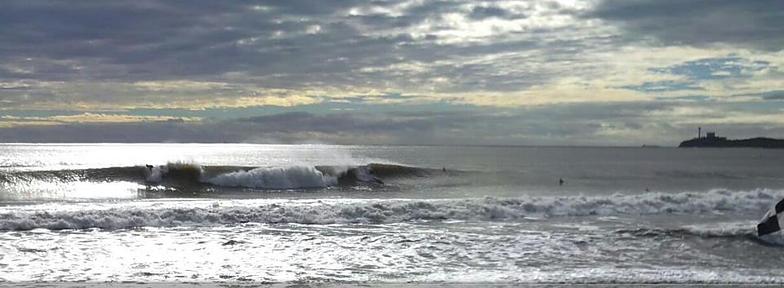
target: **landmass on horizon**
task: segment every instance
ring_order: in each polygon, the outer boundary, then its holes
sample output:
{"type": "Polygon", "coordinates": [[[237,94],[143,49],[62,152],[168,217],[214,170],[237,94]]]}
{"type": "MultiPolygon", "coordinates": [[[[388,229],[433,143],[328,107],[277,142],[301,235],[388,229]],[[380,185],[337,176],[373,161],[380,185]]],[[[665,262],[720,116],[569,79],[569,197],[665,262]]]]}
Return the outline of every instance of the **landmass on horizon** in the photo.
{"type": "Polygon", "coordinates": [[[744,139],[729,139],[725,137],[718,137],[715,132],[707,132],[705,137],[702,137],[701,132],[701,128],[698,128],[698,137],[681,142],[678,147],[681,148],[776,148],[780,149],[784,148],[784,139],[777,139],[765,137],[759,137],[744,139]]]}

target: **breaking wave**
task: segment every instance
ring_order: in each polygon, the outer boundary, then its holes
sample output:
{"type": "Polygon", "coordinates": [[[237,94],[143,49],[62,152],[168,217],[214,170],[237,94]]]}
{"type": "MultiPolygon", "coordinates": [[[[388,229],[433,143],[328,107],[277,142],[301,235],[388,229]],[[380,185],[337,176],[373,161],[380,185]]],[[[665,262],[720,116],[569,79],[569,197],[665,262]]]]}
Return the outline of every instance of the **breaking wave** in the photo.
{"type": "Polygon", "coordinates": [[[338,176],[327,175],[313,167],[273,167],[271,168],[256,168],[251,170],[245,171],[244,170],[222,174],[205,181],[218,186],[229,187],[263,188],[272,189],[309,188],[320,188],[337,185],[338,183],[338,176]]]}
{"type": "MultiPolygon", "coordinates": [[[[169,204],[158,202],[134,202],[104,206],[65,207],[59,206],[32,207],[7,211],[0,210],[0,230],[26,230],[39,228],[54,229],[81,229],[90,228],[119,229],[139,227],[150,227],[227,225],[245,223],[291,223],[314,224],[355,223],[393,223],[417,221],[463,220],[476,221],[511,221],[546,217],[607,215],[690,214],[724,212],[762,213],[776,199],[784,197],[784,191],[762,189],[749,191],[712,190],[705,193],[689,192],[671,194],[651,193],[642,195],[581,197],[582,196],[460,199],[422,200],[354,200],[350,199],[328,200],[266,200],[195,202],[169,204]]],[[[666,231],[641,231],[627,233],[670,233],[666,231]]]]}
{"type": "Polygon", "coordinates": [[[296,189],[323,188],[338,185],[373,184],[382,184],[384,179],[401,177],[424,176],[432,174],[437,170],[386,164],[373,164],[354,166],[306,166],[272,167],[204,166],[190,163],[169,163],[161,166],[131,167],[119,167],[73,170],[31,171],[0,171],[0,184],[28,183],[32,181],[70,182],[80,181],[111,182],[124,181],[145,184],[153,184],[179,188],[188,188],[208,186],[253,188],[262,189],[296,189]]]}

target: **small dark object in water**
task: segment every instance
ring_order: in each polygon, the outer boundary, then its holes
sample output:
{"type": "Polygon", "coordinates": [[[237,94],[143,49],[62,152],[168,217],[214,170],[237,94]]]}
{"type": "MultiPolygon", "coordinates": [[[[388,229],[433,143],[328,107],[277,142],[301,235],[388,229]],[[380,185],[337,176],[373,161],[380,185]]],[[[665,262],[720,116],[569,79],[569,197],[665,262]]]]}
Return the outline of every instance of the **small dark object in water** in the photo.
{"type": "Polygon", "coordinates": [[[148,170],[151,170],[155,167],[153,165],[147,164],[146,166],[148,170]]]}
{"type": "Polygon", "coordinates": [[[240,244],[247,243],[243,241],[230,240],[222,244],[222,246],[226,246],[240,244]]]}
{"type": "Polygon", "coordinates": [[[559,178],[559,186],[562,186],[565,182],[562,178],[559,178]]]}

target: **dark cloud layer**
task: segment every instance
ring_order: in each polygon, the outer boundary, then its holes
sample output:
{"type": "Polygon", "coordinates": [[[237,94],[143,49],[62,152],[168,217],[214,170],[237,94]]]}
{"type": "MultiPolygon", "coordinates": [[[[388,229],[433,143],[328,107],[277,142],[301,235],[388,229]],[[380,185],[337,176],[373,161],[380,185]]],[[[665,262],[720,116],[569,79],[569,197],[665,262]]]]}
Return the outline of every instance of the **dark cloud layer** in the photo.
{"type": "Polygon", "coordinates": [[[462,109],[455,111],[433,112],[422,111],[370,113],[344,112],[325,113],[291,112],[219,121],[189,122],[172,121],[114,124],[71,124],[55,126],[23,126],[0,129],[0,138],[7,142],[123,142],[298,143],[314,142],[342,144],[415,144],[516,145],[628,145],[635,146],[645,144],[676,145],[680,140],[690,138],[695,127],[699,125],[732,137],[751,137],[761,135],[784,135],[784,129],[777,123],[755,122],[753,117],[758,114],[776,114],[776,108],[767,106],[747,107],[742,104],[724,104],[719,108],[707,110],[699,103],[663,102],[642,104],[627,103],[578,105],[564,105],[518,109],[462,109]],[[723,122],[734,117],[752,117],[752,122],[741,123],[723,122]],[[699,123],[704,116],[718,121],[710,123],[699,123]],[[744,109],[752,109],[753,113],[736,113],[744,109]]]}
{"type": "MultiPolygon", "coordinates": [[[[545,82],[563,72],[548,68],[547,64],[576,63],[581,53],[600,47],[620,44],[605,35],[591,35],[580,30],[583,23],[575,22],[573,27],[536,27],[502,33],[499,26],[476,28],[500,30],[480,41],[456,41],[443,36],[456,24],[444,18],[451,12],[478,21],[488,19],[524,19],[539,8],[529,2],[527,11],[513,11],[498,5],[478,5],[470,1],[426,1],[399,8],[400,1],[127,1],[4,1],[0,14],[0,61],[10,67],[0,67],[0,80],[97,81],[215,80],[256,83],[278,88],[336,86],[410,87],[438,77],[451,80],[440,88],[443,92],[470,91],[507,91],[524,89],[545,82]],[[511,70],[497,62],[466,63],[456,58],[519,52],[520,62],[531,65],[511,70]],[[432,66],[417,72],[383,69],[392,65],[409,63],[413,61],[432,66]],[[568,36],[569,30],[582,36],[568,36]]],[[[721,43],[775,50],[783,47],[784,5],[781,1],[652,1],[634,0],[630,1],[603,1],[581,13],[585,17],[595,17],[617,24],[627,32],[625,37],[653,36],[667,44],[702,44],[721,43]]],[[[542,6],[552,10],[544,15],[577,13],[556,3],[544,2],[542,6]]],[[[507,23],[512,27],[522,24],[507,23]]]]}
{"type": "MultiPolygon", "coordinates": [[[[28,60],[36,71],[42,64],[50,66],[34,73],[38,79],[65,80],[87,76],[94,79],[137,80],[158,80],[172,78],[209,76],[231,71],[247,71],[277,73],[295,72],[304,67],[316,70],[341,70],[339,66],[324,68],[325,57],[333,57],[322,53],[311,53],[320,50],[340,54],[340,49],[323,49],[314,46],[346,45],[345,41],[356,35],[346,27],[336,24],[328,28],[343,31],[319,37],[273,37],[275,33],[303,33],[308,26],[318,23],[319,18],[352,4],[348,1],[321,1],[304,3],[300,1],[282,1],[274,3],[197,1],[142,1],[127,2],[73,1],[66,2],[20,1],[6,1],[0,11],[0,39],[4,44],[0,57],[16,62],[28,60]],[[269,10],[253,10],[254,5],[275,5],[269,10]],[[79,70],[74,66],[83,66],[89,71],[79,70]],[[245,38],[249,45],[241,44],[245,38]],[[293,53],[300,57],[289,57],[293,53]]],[[[6,77],[30,77],[23,73],[6,73],[6,77]]]]}
{"type": "Polygon", "coordinates": [[[0,78],[57,81],[127,81],[184,79],[263,83],[269,87],[285,88],[322,85],[385,86],[405,87],[434,77],[445,77],[453,82],[445,91],[473,89],[505,90],[529,87],[532,80],[518,83],[514,80],[538,75],[527,71],[509,71],[503,74],[493,73],[499,68],[492,64],[466,66],[450,59],[535,49],[548,49],[552,61],[561,57],[569,58],[573,53],[558,53],[564,42],[550,47],[546,28],[536,28],[528,41],[514,41],[510,34],[500,33],[489,41],[449,42],[436,35],[454,29],[453,24],[443,18],[448,13],[456,13],[475,20],[491,18],[521,19],[527,16],[496,6],[475,6],[469,1],[427,1],[400,8],[400,1],[158,1],[145,0],[124,2],[84,1],[30,1],[13,0],[4,2],[0,14],[0,61],[16,68],[0,70],[0,78]],[[429,64],[446,60],[433,69],[417,73],[383,70],[388,66],[413,61],[429,64]],[[427,30],[414,32],[421,25],[428,25],[427,30]],[[395,12],[373,12],[379,9],[395,12]]]}
{"type": "MultiPolygon", "coordinates": [[[[501,33],[484,41],[449,43],[436,34],[452,29],[450,22],[442,18],[448,13],[457,13],[474,20],[493,18],[523,19],[529,16],[524,12],[512,11],[497,5],[474,5],[469,1],[428,1],[396,9],[397,1],[136,1],[38,1],[8,0],[0,11],[0,61],[14,65],[21,69],[0,69],[0,78],[48,80],[114,80],[118,81],[215,78],[228,72],[246,76],[250,82],[262,79],[273,86],[286,87],[319,83],[344,84],[380,84],[384,82],[405,82],[406,75],[379,72],[368,74],[360,73],[359,69],[418,61],[428,63],[457,57],[547,49],[549,61],[573,61],[574,54],[601,43],[601,39],[582,38],[572,39],[559,35],[580,25],[559,32],[556,28],[540,27],[507,34],[501,33]],[[527,41],[513,41],[515,33],[527,33],[527,41]],[[412,33],[412,28],[427,24],[427,30],[412,33]],[[395,10],[394,13],[371,12],[379,9],[395,10]]],[[[721,43],[775,50],[784,46],[784,4],[780,1],[633,0],[629,1],[601,1],[598,6],[582,12],[585,17],[596,17],[618,25],[627,31],[627,37],[652,36],[668,44],[687,44],[698,45],[721,43]]],[[[457,81],[452,89],[470,89],[482,80],[499,85],[484,84],[483,89],[490,90],[530,87],[530,83],[512,81],[516,78],[527,78],[547,71],[508,71],[507,76],[492,73],[498,63],[469,66],[456,62],[419,76],[423,78],[441,76],[457,81]]],[[[577,12],[547,2],[552,14],[577,12]]]]}
{"type": "Polygon", "coordinates": [[[596,17],[619,25],[628,32],[630,38],[654,37],[666,45],[690,45],[701,46],[720,43],[766,50],[780,51],[784,46],[784,9],[784,2],[777,0],[740,1],[730,0],[693,0],[689,1],[673,0],[604,0],[594,9],[587,14],[588,17],[596,17]]]}

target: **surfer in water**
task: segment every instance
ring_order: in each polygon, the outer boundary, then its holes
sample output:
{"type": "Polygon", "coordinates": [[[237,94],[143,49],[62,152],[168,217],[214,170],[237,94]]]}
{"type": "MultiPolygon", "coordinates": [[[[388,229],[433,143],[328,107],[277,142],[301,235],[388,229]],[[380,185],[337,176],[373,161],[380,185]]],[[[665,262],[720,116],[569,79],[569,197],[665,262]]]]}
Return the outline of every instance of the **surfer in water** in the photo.
{"type": "Polygon", "coordinates": [[[559,178],[559,186],[562,186],[565,182],[562,178],[559,178]]]}
{"type": "Polygon", "coordinates": [[[146,164],[147,171],[146,169],[145,172],[145,177],[147,182],[150,182],[153,178],[154,170],[154,166],[149,164],[146,164]]]}

